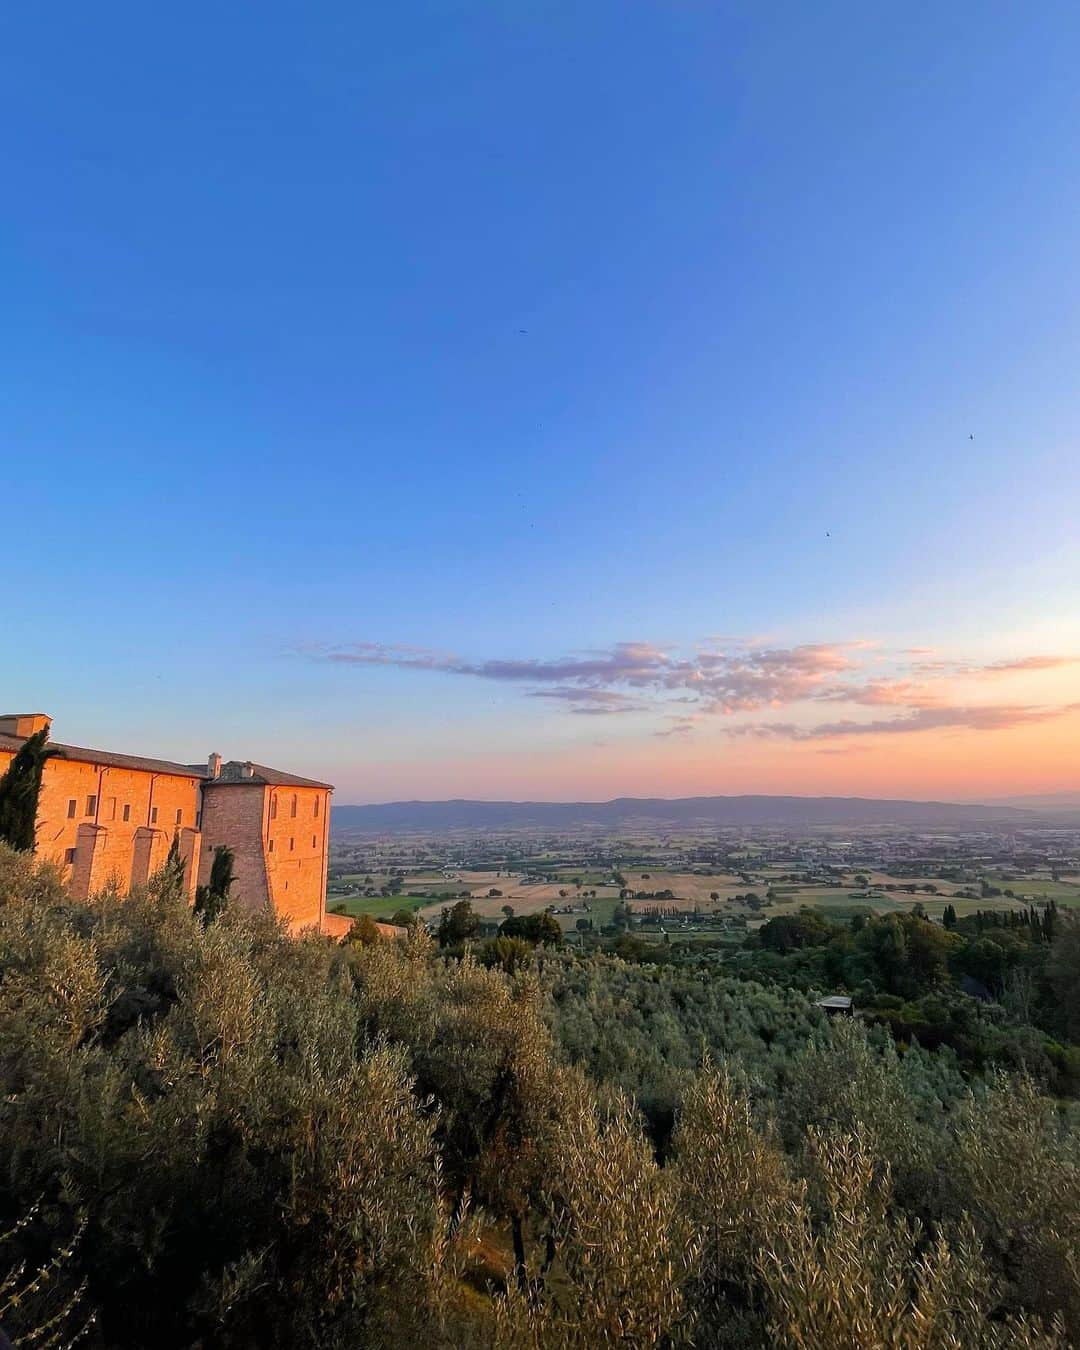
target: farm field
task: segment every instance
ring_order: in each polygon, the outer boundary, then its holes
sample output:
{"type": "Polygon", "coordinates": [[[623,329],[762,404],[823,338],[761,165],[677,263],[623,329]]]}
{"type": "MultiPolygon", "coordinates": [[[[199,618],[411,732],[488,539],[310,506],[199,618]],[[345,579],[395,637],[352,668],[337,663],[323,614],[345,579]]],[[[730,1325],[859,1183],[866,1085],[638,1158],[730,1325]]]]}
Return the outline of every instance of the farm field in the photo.
{"type": "MultiPolygon", "coordinates": [[[[551,907],[573,906],[578,913],[556,916],[564,926],[572,929],[578,918],[592,916],[597,924],[610,922],[610,916],[618,900],[618,888],[597,888],[597,898],[577,896],[572,888],[544,883],[515,885],[503,878],[504,885],[492,884],[503,893],[495,898],[488,895],[489,887],[473,893],[471,901],[477,914],[486,919],[503,919],[503,906],[511,905],[516,915],[525,916],[541,912],[551,907]],[[590,906],[591,914],[586,915],[584,908],[590,906]],[[596,917],[602,912],[605,917],[601,920],[596,917]],[[560,891],[567,891],[565,896],[560,896],[560,891]]],[[[422,916],[427,922],[437,918],[442,909],[452,902],[440,900],[435,902],[427,902],[422,916]]]]}
{"type": "Polygon", "coordinates": [[[338,896],[328,895],[327,904],[328,912],[342,912],[353,917],[363,913],[369,914],[373,918],[383,921],[401,909],[420,910],[430,902],[428,897],[409,894],[386,897],[338,896]]]}
{"type": "MultiPolygon", "coordinates": [[[[968,898],[957,893],[962,887],[937,879],[924,879],[939,888],[939,894],[886,892],[877,887],[886,881],[885,873],[864,873],[873,879],[868,891],[847,882],[839,887],[770,880],[764,868],[752,885],[724,872],[706,876],[659,870],[623,873],[632,892],[671,890],[673,898],[660,901],[631,900],[638,913],[655,905],[689,913],[744,914],[752,925],[808,905],[839,917],[863,909],[876,913],[905,912],[920,903],[930,916],[940,918],[946,904],[952,904],[961,916],[981,910],[1009,910],[1022,904],[1021,895],[1034,895],[1040,902],[1053,897],[1059,905],[1080,907],[1080,881],[1053,882],[1042,878],[988,878],[992,884],[1015,890],[1016,897],[968,898]],[[771,888],[775,898],[754,911],[732,900],[752,891],[763,900],[771,888]]],[[[584,881],[580,893],[569,877],[558,882],[532,881],[527,875],[463,869],[446,876],[435,873],[408,876],[408,894],[371,898],[329,890],[327,907],[343,906],[347,914],[367,913],[382,920],[403,907],[419,910],[424,921],[436,921],[442,909],[452,901],[440,897],[442,892],[468,892],[476,912],[484,919],[502,919],[504,906],[511,905],[517,915],[526,916],[551,908],[573,907],[573,913],[555,915],[563,928],[572,932],[579,917],[591,917],[597,929],[610,922],[619,896],[618,888],[591,883],[591,877],[600,873],[574,872],[584,881]],[[582,894],[595,888],[596,898],[582,894]]],[[[340,878],[343,883],[361,884],[370,875],[376,887],[386,883],[384,874],[359,874],[340,878]]],[[[924,884],[922,879],[890,877],[890,884],[924,884]]]]}
{"type": "MultiPolygon", "coordinates": [[[[630,900],[638,914],[655,906],[687,913],[743,914],[753,921],[795,911],[805,905],[840,913],[868,910],[878,913],[906,910],[920,902],[931,915],[939,915],[950,899],[961,913],[981,908],[1007,908],[1018,903],[1002,898],[979,901],[952,898],[950,889],[940,896],[886,893],[871,887],[868,892],[849,883],[839,886],[805,885],[778,880],[770,883],[763,877],[751,884],[725,873],[703,876],[686,872],[624,872],[629,891],[672,892],[670,900],[630,900]],[[757,911],[733,902],[735,897],[755,892],[764,903],[757,911]],[[766,903],[766,892],[771,889],[775,898],[766,903]]],[[[573,907],[573,913],[555,915],[564,928],[573,930],[579,917],[592,917],[597,927],[609,923],[620,893],[615,886],[583,885],[580,892],[569,881],[537,882],[521,876],[462,870],[444,878],[407,877],[408,895],[372,898],[329,893],[328,905],[343,904],[350,915],[365,912],[381,918],[406,905],[419,910],[426,921],[437,920],[442,909],[452,902],[438,893],[467,891],[477,913],[484,919],[502,919],[504,906],[511,905],[517,915],[525,916],[551,908],[573,907]],[[596,889],[596,897],[583,893],[596,889]]],[[[386,877],[371,874],[375,885],[383,884],[386,877]]]]}
{"type": "Polygon", "coordinates": [[[1038,899],[1053,899],[1059,904],[1065,903],[1075,906],[1080,905],[1080,877],[1066,877],[1058,882],[1046,877],[1032,876],[1023,877],[997,876],[990,874],[987,879],[996,886],[1013,890],[1017,897],[1030,895],[1038,899]]]}
{"type": "MultiPolygon", "coordinates": [[[[713,891],[719,895],[719,906],[735,895],[755,891],[762,895],[767,888],[765,884],[748,884],[733,874],[725,873],[704,876],[682,872],[672,872],[661,870],[644,871],[624,871],[628,888],[633,891],[652,891],[672,890],[676,899],[665,903],[692,910],[697,906],[703,910],[716,907],[710,898],[713,891]]],[[[648,901],[636,902],[647,906],[648,901]]]]}
{"type": "Polygon", "coordinates": [[[826,911],[837,909],[869,909],[878,914],[901,910],[908,907],[904,902],[915,903],[918,897],[901,897],[880,892],[872,888],[868,892],[864,889],[848,885],[838,887],[794,887],[781,901],[773,904],[769,913],[783,912],[808,905],[826,911]]]}

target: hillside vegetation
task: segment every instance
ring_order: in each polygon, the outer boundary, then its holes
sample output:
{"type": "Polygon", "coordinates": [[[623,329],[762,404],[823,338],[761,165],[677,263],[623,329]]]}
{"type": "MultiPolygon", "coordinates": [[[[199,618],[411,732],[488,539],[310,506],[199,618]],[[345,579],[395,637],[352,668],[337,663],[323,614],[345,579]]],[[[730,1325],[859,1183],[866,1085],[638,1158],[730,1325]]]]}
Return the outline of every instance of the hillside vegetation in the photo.
{"type": "Polygon", "coordinates": [[[720,975],[536,948],[489,969],[466,954],[441,954],[419,928],[404,942],[291,940],[269,919],[228,909],[209,921],[189,910],[171,866],[142,892],[71,902],[51,870],[0,846],[0,1324],[23,1343],[127,1348],[449,1346],[563,1348],[673,1346],[888,1350],[1064,1346],[1080,1339],[1080,1128],[1074,1104],[1056,1101],[1024,1073],[964,1076],[952,1052],[898,1048],[884,1027],[824,1018],[805,992],[720,975]]]}

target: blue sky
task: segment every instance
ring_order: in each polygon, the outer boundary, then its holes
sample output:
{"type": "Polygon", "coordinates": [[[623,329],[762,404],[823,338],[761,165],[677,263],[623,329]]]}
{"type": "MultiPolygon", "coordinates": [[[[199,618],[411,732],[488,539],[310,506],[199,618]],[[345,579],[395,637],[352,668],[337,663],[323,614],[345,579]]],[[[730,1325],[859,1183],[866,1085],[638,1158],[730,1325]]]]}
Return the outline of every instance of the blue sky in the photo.
{"type": "MultiPolygon", "coordinates": [[[[900,745],[905,792],[1066,787],[1065,748],[1080,746],[1071,660],[1080,649],[1080,250],[1080,12],[1075,5],[597,3],[32,7],[8,10],[0,30],[0,124],[2,131],[0,449],[6,486],[3,700],[52,712],[59,738],[193,757],[212,747],[334,777],[342,801],[442,795],[591,796],[683,790],[887,790],[900,745]],[[730,673],[803,648],[869,652],[801,684],[692,702],[667,670],[721,651],[730,673]],[[897,709],[962,709],[950,724],[858,733],[808,751],[806,733],[835,725],[819,705],[884,674],[897,685],[939,680],[897,709]],[[663,653],[663,673],[543,669],[630,643],[663,653]],[[1029,685],[957,684],[975,670],[1038,657],[1029,685]],[[947,673],[914,670],[927,646],[952,663],[947,673]],[[970,708],[1028,709],[1014,722],[970,708]],[[490,662],[527,663],[501,675],[476,672],[490,662]]],[[[876,720],[856,696],[842,720],[876,720]]]]}

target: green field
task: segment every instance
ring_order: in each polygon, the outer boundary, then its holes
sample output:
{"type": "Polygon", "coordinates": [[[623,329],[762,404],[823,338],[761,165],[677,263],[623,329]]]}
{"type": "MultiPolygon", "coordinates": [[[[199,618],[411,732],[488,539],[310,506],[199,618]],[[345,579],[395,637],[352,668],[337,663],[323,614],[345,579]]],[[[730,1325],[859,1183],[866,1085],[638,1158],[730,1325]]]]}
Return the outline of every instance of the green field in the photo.
{"type": "Polygon", "coordinates": [[[366,913],[379,920],[386,920],[400,909],[417,910],[431,903],[430,896],[404,895],[385,897],[337,896],[330,894],[327,898],[327,912],[343,912],[351,917],[366,913]]]}
{"type": "Polygon", "coordinates": [[[1022,903],[1019,898],[1024,895],[1033,896],[1037,899],[1053,899],[1060,904],[1065,903],[1075,906],[1080,905],[1080,879],[1071,878],[1067,880],[1055,881],[1045,878],[1026,877],[1022,878],[1003,877],[988,875],[986,880],[992,885],[1013,890],[1017,899],[1007,902],[1013,905],[1022,903]]]}
{"type": "Polygon", "coordinates": [[[600,897],[588,900],[590,912],[586,915],[580,914],[558,914],[553,916],[565,931],[575,932],[577,921],[582,918],[590,918],[594,926],[594,931],[598,933],[603,926],[611,924],[614,911],[616,906],[619,902],[616,896],[606,897],[600,897]]]}
{"type": "MultiPolygon", "coordinates": [[[[806,906],[828,911],[836,910],[853,911],[860,909],[883,913],[910,908],[893,896],[873,890],[868,894],[859,889],[846,886],[840,887],[807,887],[774,888],[781,894],[780,900],[761,911],[766,917],[773,914],[784,913],[806,906]]],[[[912,897],[911,904],[915,902],[916,897],[912,897]]]]}

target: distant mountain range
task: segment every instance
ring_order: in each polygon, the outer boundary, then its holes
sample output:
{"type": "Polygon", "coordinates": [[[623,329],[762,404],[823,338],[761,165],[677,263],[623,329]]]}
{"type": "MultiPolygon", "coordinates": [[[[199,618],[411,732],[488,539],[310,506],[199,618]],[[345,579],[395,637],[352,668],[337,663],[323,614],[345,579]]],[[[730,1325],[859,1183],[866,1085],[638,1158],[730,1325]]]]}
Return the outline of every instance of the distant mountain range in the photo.
{"type": "Polygon", "coordinates": [[[851,797],[812,797],[755,795],[678,798],[619,798],[604,802],[525,802],[464,800],[395,802],[371,805],[344,805],[333,808],[332,823],[335,829],[379,832],[530,827],[557,829],[591,828],[614,829],[644,822],[670,826],[820,826],[875,825],[935,826],[994,823],[1023,823],[1035,821],[1043,812],[994,803],[976,805],[926,801],[886,800],[851,797]]]}
{"type": "Polygon", "coordinates": [[[1005,797],[991,801],[990,805],[1006,805],[1040,813],[1080,813],[1080,791],[1061,791],[1055,793],[1035,794],[1005,797]]]}

